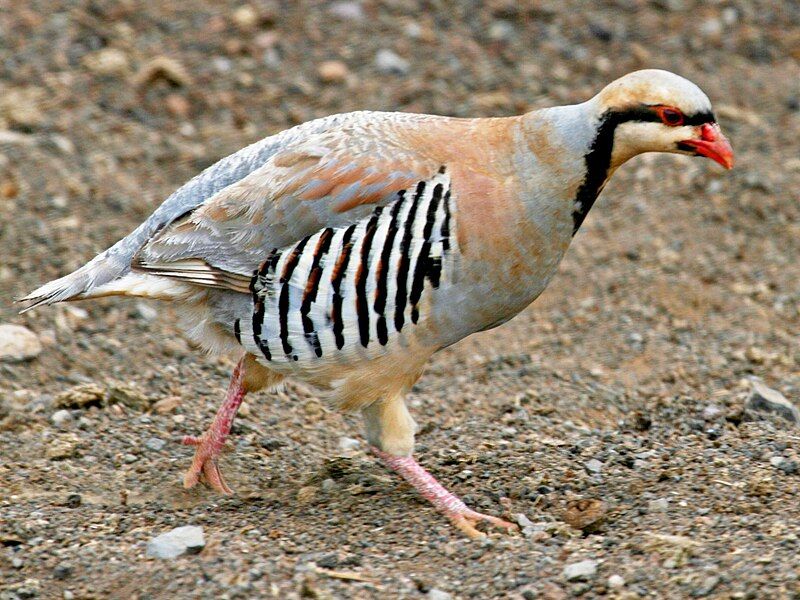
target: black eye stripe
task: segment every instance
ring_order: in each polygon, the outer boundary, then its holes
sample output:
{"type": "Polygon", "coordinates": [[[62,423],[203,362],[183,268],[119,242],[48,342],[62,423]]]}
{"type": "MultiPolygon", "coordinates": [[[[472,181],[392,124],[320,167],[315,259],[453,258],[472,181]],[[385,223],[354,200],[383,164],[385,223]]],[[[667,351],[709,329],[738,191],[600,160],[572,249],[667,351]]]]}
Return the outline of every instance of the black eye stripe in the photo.
{"type": "MultiPolygon", "coordinates": [[[[615,109],[611,109],[605,112],[602,118],[604,122],[610,121],[617,125],[627,122],[654,122],[658,123],[662,122],[660,116],[653,105],[642,104],[631,108],[621,110],[615,109]]],[[[705,111],[692,114],[683,114],[683,126],[694,126],[716,122],[715,115],[710,111],[705,111]]]]}

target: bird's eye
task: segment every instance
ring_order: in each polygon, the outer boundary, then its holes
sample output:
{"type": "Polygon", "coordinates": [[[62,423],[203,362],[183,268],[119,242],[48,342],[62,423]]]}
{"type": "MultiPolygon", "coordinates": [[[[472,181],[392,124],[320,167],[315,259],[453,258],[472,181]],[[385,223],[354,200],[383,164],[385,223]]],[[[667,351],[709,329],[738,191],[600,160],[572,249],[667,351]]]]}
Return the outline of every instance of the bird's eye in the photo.
{"type": "Polygon", "coordinates": [[[656,110],[661,120],[665,125],[672,126],[681,126],[684,122],[684,116],[680,110],[674,108],[664,107],[658,107],[656,110]]]}

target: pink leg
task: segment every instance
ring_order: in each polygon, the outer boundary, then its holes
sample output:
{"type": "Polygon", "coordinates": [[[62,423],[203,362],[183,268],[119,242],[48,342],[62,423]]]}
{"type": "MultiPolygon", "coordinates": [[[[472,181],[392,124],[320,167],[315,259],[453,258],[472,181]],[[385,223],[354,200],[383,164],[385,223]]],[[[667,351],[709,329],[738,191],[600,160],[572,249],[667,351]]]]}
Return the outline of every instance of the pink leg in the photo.
{"type": "Polygon", "coordinates": [[[439,511],[449,518],[454,524],[471,538],[483,537],[486,535],[475,528],[475,524],[482,519],[497,526],[510,530],[517,529],[516,525],[490,515],[486,515],[469,509],[462,500],[447,490],[428,472],[410,456],[395,456],[372,447],[372,451],[410,484],[439,511]]]}
{"type": "Polygon", "coordinates": [[[192,445],[197,447],[192,465],[184,476],[184,488],[190,488],[197,484],[202,473],[206,482],[213,488],[223,494],[232,494],[232,491],[225,482],[218,467],[217,460],[232,426],[234,418],[246,393],[244,385],[244,357],[234,369],[225,400],[207,431],[201,437],[185,436],[182,440],[183,445],[192,445]]]}

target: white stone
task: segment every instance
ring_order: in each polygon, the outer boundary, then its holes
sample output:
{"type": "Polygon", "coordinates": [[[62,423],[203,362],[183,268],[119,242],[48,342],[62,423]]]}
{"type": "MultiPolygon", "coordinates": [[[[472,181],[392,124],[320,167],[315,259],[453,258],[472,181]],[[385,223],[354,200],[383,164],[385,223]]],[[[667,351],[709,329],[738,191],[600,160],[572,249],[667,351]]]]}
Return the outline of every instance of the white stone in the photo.
{"type": "Polygon", "coordinates": [[[752,390],[745,406],[747,410],[774,413],[795,424],[800,423],[800,410],[779,392],[766,386],[764,383],[756,379],[752,379],[750,382],[752,390]]]}
{"type": "Polygon", "coordinates": [[[597,561],[591,560],[585,560],[565,566],[563,572],[564,577],[569,581],[573,581],[586,580],[592,577],[596,574],[598,564],[597,561]]]}
{"type": "Polygon", "coordinates": [[[381,49],[376,53],[375,60],[375,67],[381,72],[388,74],[406,75],[410,69],[410,65],[408,61],[404,59],[391,50],[387,49],[381,49]]]}
{"type": "Polygon", "coordinates": [[[623,577],[617,574],[612,574],[608,579],[608,587],[611,589],[618,589],[624,587],[625,581],[623,577]]]}
{"type": "Polygon", "coordinates": [[[328,12],[333,15],[344,20],[358,21],[362,21],[365,17],[363,9],[359,2],[349,1],[339,1],[329,5],[328,12]]]}
{"type": "Polygon", "coordinates": [[[435,588],[433,588],[428,591],[427,598],[430,600],[451,600],[453,596],[449,593],[435,588]]]}
{"type": "Polygon", "coordinates": [[[533,527],[534,525],[524,513],[518,513],[515,518],[518,525],[522,528],[533,527]]]}
{"type": "Polygon", "coordinates": [[[20,362],[32,359],[39,355],[42,350],[42,346],[41,342],[35,333],[23,326],[11,324],[0,324],[0,362],[20,362]]]}
{"type": "Polygon", "coordinates": [[[144,445],[150,450],[155,451],[159,451],[163,449],[166,444],[164,440],[157,438],[153,437],[146,440],[144,445]]]}
{"type": "Polygon", "coordinates": [[[146,321],[151,321],[155,320],[158,316],[158,312],[156,308],[147,303],[143,302],[136,302],[136,310],[139,317],[146,321]]]}
{"type": "Polygon", "coordinates": [[[339,437],[338,444],[340,451],[353,451],[358,449],[360,445],[360,441],[356,439],[348,437],[339,437]]]}
{"type": "Polygon", "coordinates": [[[602,462],[596,459],[592,459],[587,461],[584,466],[587,472],[594,474],[600,474],[603,466],[602,462]]]}
{"type": "Polygon", "coordinates": [[[55,412],[51,417],[51,422],[57,427],[61,428],[65,427],[72,422],[73,418],[71,412],[66,409],[62,409],[55,412]]]}
{"type": "Polygon", "coordinates": [[[663,512],[668,509],[669,499],[662,497],[648,502],[648,510],[651,512],[663,512]]]}
{"type": "Polygon", "coordinates": [[[147,543],[146,553],[148,557],[168,559],[174,558],[188,552],[193,554],[199,552],[205,545],[205,540],[202,527],[189,525],[175,528],[168,532],[152,539],[147,543]]]}

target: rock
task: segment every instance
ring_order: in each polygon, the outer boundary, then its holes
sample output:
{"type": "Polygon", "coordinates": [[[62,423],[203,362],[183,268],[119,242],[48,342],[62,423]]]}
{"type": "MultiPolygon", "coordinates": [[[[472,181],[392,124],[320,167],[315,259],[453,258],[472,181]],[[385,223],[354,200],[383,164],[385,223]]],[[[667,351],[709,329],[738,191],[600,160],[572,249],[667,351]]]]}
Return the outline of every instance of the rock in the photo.
{"type": "Polygon", "coordinates": [[[603,463],[596,459],[592,459],[585,463],[584,467],[587,472],[591,474],[598,474],[602,471],[603,463]]]}
{"type": "Polygon", "coordinates": [[[523,529],[534,526],[534,524],[526,515],[522,513],[518,513],[515,517],[517,524],[523,529]]]}
{"type": "Polygon", "coordinates": [[[302,504],[311,503],[316,497],[319,490],[316,486],[304,486],[299,489],[296,495],[297,501],[302,504]]]}
{"type": "Polygon", "coordinates": [[[723,415],[724,413],[723,409],[717,405],[712,404],[706,406],[703,410],[702,415],[703,419],[707,421],[712,421],[723,415]]]}
{"type": "Polygon", "coordinates": [[[488,32],[489,40],[507,42],[513,38],[515,31],[514,24],[504,20],[495,20],[489,25],[488,32]]]}
{"type": "Polygon", "coordinates": [[[156,402],[151,406],[152,410],[158,414],[167,414],[174,411],[181,403],[179,396],[169,396],[171,397],[164,398],[156,402]]]}
{"type": "MultiPolygon", "coordinates": [[[[189,114],[191,106],[188,100],[183,95],[174,93],[166,96],[164,100],[165,106],[170,114],[179,118],[186,118],[189,114]]],[[[157,312],[151,307],[147,306],[152,312],[147,314],[155,314],[157,317],[157,312]]],[[[141,315],[142,311],[142,307],[137,304],[137,310],[141,315]]],[[[152,320],[156,317],[154,317],[147,320],[152,320]]]]}
{"type": "Polygon", "coordinates": [[[429,600],[451,600],[452,596],[451,594],[442,590],[435,588],[431,588],[426,595],[429,600]]]}
{"type": "Polygon", "coordinates": [[[667,511],[669,505],[669,501],[666,497],[662,497],[648,502],[648,512],[663,512],[667,511]]]}
{"type": "Polygon", "coordinates": [[[186,553],[193,554],[200,552],[205,545],[205,539],[202,527],[189,525],[175,528],[168,532],[152,539],[147,543],[146,552],[146,556],[154,558],[171,559],[186,553]]]}
{"type": "Polygon", "coordinates": [[[702,582],[700,586],[692,592],[692,597],[703,597],[707,596],[713,592],[720,582],[720,576],[713,575],[705,578],[702,582]]]}
{"type": "Polygon", "coordinates": [[[338,441],[338,446],[341,451],[346,452],[353,451],[358,449],[360,445],[360,441],[356,439],[347,437],[340,437],[338,441]]]}
{"type": "Polygon", "coordinates": [[[755,346],[751,346],[746,349],[745,354],[745,358],[751,362],[755,364],[763,364],[767,358],[763,350],[755,346]]]}
{"type": "Polygon", "coordinates": [[[106,48],[90,53],[83,57],[82,62],[84,66],[97,75],[110,76],[118,76],[125,75],[129,70],[129,61],[127,56],[123,51],[113,48],[106,48]]]}
{"type": "Polygon", "coordinates": [[[409,62],[401,57],[391,50],[387,49],[381,49],[376,53],[375,60],[375,65],[378,71],[387,74],[404,75],[408,74],[410,67],[409,62]]]}
{"type": "Polygon", "coordinates": [[[84,409],[93,406],[101,406],[105,405],[105,390],[97,384],[90,383],[76,386],[55,396],[54,403],[54,407],[65,409],[84,409]]]}
{"type": "Polygon", "coordinates": [[[625,586],[625,581],[623,577],[617,574],[612,574],[608,579],[607,586],[608,584],[609,589],[619,589],[625,586]]]}
{"type": "Polygon", "coordinates": [[[750,380],[751,386],[751,392],[745,403],[745,409],[751,411],[771,413],[775,414],[788,421],[795,424],[800,423],[800,410],[779,392],[770,388],[760,381],[756,379],[750,380]]]}
{"type": "Polygon", "coordinates": [[[317,71],[320,80],[326,83],[340,83],[345,81],[349,73],[347,65],[340,61],[324,61],[318,66],[317,71]]]}
{"type": "Polygon", "coordinates": [[[145,447],[153,451],[159,451],[163,449],[166,444],[164,440],[157,438],[149,438],[144,442],[145,447]]]}
{"type": "Polygon", "coordinates": [[[179,87],[185,87],[192,84],[192,79],[185,67],[177,60],[164,56],[160,56],[151,60],[141,67],[137,73],[133,76],[133,84],[137,87],[142,87],[150,84],[160,79],[179,87]]]}
{"type": "Polygon", "coordinates": [[[19,325],[9,324],[0,324],[0,362],[9,362],[13,363],[27,361],[36,357],[42,352],[42,345],[37,335],[27,328],[19,325]]]}
{"type": "Polygon", "coordinates": [[[259,441],[260,446],[269,451],[276,450],[286,445],[285,443],[280,440],[272,438],[264,438],[259,441]]]}
{"type": "Polygon", "coordinates": [[[145,302],[137,302],[135,306],[136,308],[137,315],[141,318],[146,321],[153,321],[157,318],[159,313],[156,308],[145,302]]]}
{"type": "Polygon", "coordinates": [[[575,529],[583,531],[586,533],[594,533],[604,524],[607,514],[607,509],[605,503],[598,499],[594,498],[588,498],[570,501],[562,518],[564,522],[575,529]]]}
{"type": "Polygon", "coordinates": [[[328,12],[332,15],[344,20],[357,21],[363,21],[365,18],[364,12],[360,2],[352,1],[341,1],[332,3],[328,8],[328,12]]]}
{"type": "Polygon", "coordinates": [[[0,96],[0,123],[4,120],[14,128],[28,133],[32,130],[44,124],[45,118],[41,108],[47,97],[46,89],[34,86],[6,88],[0,96]]]}
{"type": "Polygon", "coordinates": [[[772,467],[776,468],[780,468],[781,464],[784,462],[784,458],[779,455],[775,455],[777,456],[772,456],[770,459],[770,463],[772,467]]]}
{"type": "Polygon", "coordinates": [[[45,455],[49,460],[56,461],[63,460],[75,457],[77,453],[78,444],[73,439],[54,439],[48,446],[45,451],[45,455]]]}
{"type": "Polygon", "coordinates": [[[60,428],[64,428],[68,426],[73,420],[72,413],[68,410],[64,409],[60,409],[54,413],[51,417],[51,421],[56,427],[60,428]]]}
{"type": "Polygon", "coordinates": [[[573,563],[566,566],[563,570],[563,576],[569,581],[584,581],[593,577],[596,573],[598,564],[597,561],[591,560],[585,560],[577,563],[573,563]]]}
{"type": "Polygon", "coordinates": [[[148,397],[135,388],[127,384],[121,383],[113,383],[109,386],[105,402],[109,405],[119,403],[138,411],[145,411],[149,409],[152,403],[148,397]]]}
{"type": "Polygon", "coordinates": [[[235,10],[232,15],[233,24],[242,31],[251,31],[255,29],[258,24],[259,16],[255,8],[249,5],[243,5],[235,10]]]}
{"type": "Polygon", "coordinates": [[[67,579],[71,577],[73,573],[73,567],[66,563],[60,563],[54,568],[53,573],[53,577],[58,580],[62,580],[67,579]]]}

